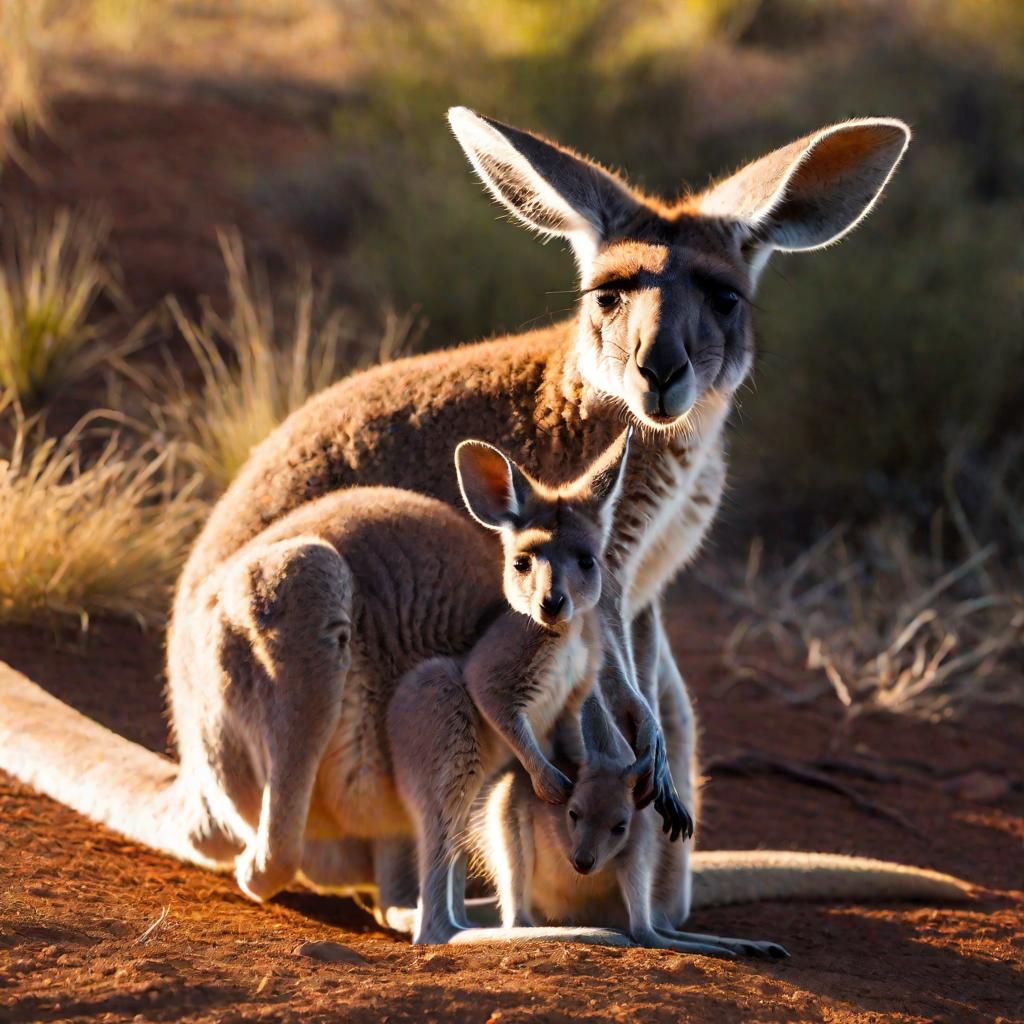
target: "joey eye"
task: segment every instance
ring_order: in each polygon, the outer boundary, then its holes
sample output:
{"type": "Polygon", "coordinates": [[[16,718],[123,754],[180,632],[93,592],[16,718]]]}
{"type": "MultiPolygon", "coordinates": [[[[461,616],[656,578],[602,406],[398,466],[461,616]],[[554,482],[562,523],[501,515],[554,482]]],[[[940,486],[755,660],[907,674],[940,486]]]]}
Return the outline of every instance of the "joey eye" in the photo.
{"type": "Polygon", "coordinates": [[[620,836],[625,834],[626,828],[626,823],[619,823],[611,828],[611,832],[613,835],[620,836]]]}
{"type": "Polygon", "coordinates": [[[595,561],[594,557],[588,554],[579,555],[578,562],[580,569],[586,572],[592,570],[595,565],[595,561]]]}
{"type": "Polygon", "coordinates": [[[528,555],[519,555],[514,558],[512,564],[515,571],[521,574],[525,574],[530,570],[531,560],[528,555]]]}
{"type": "Polygon", "coordinates": [[[738,293],[730,289],[724,289],[713,292],[710,296],[709,301],[711,306],[715,313],[724,316],[729,314],[735,309],[739,302],[740,297],[738,293]]]}
{"type": "Polygon", "coordinates": [[[617,292],[608,291],[598,293],[597,298],[597,304],[603,310],[610,311],[618,307],[621,301],[621,295],[617,292]]]}
{"type": "Polygon", "coordinates": [[[575,823],[578,821],[579,816],[577,812],[573,810],[569,810],[568,815],[572,822],[575,823]]]}

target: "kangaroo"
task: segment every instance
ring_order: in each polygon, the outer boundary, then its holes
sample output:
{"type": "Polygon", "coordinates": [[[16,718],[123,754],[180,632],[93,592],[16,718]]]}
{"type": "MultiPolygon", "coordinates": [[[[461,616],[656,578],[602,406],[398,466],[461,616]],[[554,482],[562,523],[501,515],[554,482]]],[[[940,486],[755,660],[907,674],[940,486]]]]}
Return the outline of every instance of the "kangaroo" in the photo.
{"type": "MultiPolygon", "coordinates": [[[[594,925],[622,929],[636,945],[728,956],[745,955],[789,956],[779,944],[680,932],[652,902],[658,827],[650,812],[638,809],[634,798],[635,780],[628,749],[595,693],[584,703],[583,716],[586,757],[577,772],[571,798],[563,808],[538,801],[522,771],[513,769],[495,776],[482,791],[473,810],[467,846],[478,865],[496,886],[503,931],[534,927],[537,922],[565,927],[594,925]]],[[[769,898],[819,898],[926,899],[956,903],[969,897],[970,885],[949,875],[861,857],[758,851],[694,853],[695,881],[693,907],[698,908],[769,898]]],[[[582,928],[588,942],[592,928],[582,928]]]]}
{"type": "MultiPolygon", "coordinates": [[[[177,590],[168,647],[168,697],[180,759],[203,796],[184,805],[174,768],[156,757],[123,747],[7,670],[0,696],[0,766],[145,841],[218,865],[236,856],[251,825],[232,821],[233,804],[220,805],[221,782],[204,746],[204,729],[218,705],[223,655],[251,643],[262,664],[275,666],[276,698],[281,704],[336,706],[339,682],[350,670],[344,582],[313,517],[301,544],[281,547],[280,522],[324,495],[359,485],[398,485],[457,507],[460,499],[448,467],[454,443],[470,435],[517,454],[532,477],[562,484],[606,449],[628,422],[638,428],[605,558],[619,591],[602,599],[619,604],[608,631],[601,689],[637,757],[639,793],[656,792],[659,808],[671,807],[676,785],[687,808],[696,800],[696,728],[690,702],[660,619],[661,593],[696,553],[714,518],[725,481],[724,431],[733,395],[751,370],[755,350],[751,300],[772,251],[814,251],[842,238],[872,209],[903,156],[911,133],[895,118],[865,118],[825,127],[756,160],[709,188],[671,203],[641,195],[619,177],[551,141],[458,107],[448,112],[451,128],[489,192],[515,219],[543,235],[568,240],[579,271],[579,303],[574,317],[544,329],[395,362],[348,377],[307,402],[259,446],[215,508],[190,554],[177,590]],[[233,572],[260,587],[272,623],[298,615],[308,642],[295,650],[264,641],[262,619],[245,619],[218,645],[218,590],[233,572]],[[139,800],[174,817],[173,836],[125,819],[121,810],[139,800]]],[[[686,921],[691,895],[688,844],[659,842],[655,905],[675,927],[686,921]]],[[[375,724],[363,724],[367,775],[385,774],[375,724]]],[[[457,622],[447,640],[456,654],[463,650],[457,622]]],[[[324,742],[319,731],[300,740],[314,748],[324,742]]],[[[405,627],[418,637],[426,628],[412,621],[405,627]]]]}
{"type": "MultiPolygon", "coordinates": [[[[169,821],[144,799],[133,806],[99,806],[101,820],[153,842],[155,823],[162,829],[158,845],[189,857],[190,839],[200,854],[216,862],[233,860],[238,885],[253,899],[264,900],[291,882],[301,867],[315,880],[324,872],[321,859],[304,852],[308,824],[314,837],[389,839],[412,833],[391,779],[385,717],[398,678],[426,657],[468,653],[463,668],[472,700],[504,742],[477,745],[475,765],[500,767],[513,752],[532,776],[537,793],[552,801],[565,802],[572,785],[547,759],[539,745],[568,704],[571,723],[594,677],[601,650],[596,623],[587,620],[602,591],[601,560],[628,451],[627,429],[589,470],[569,485],[552,490],[533,480],[501,452],[485,443],[463,442],[456,450],[456,469],[467,507],[476,520],[502,536],[499,549],[470,521],[436,499],[392,488],[357,488],[323,497],[286,516],[207,581],[205,630],[191,633],[198,663],[208,668],[203,649],[215,652],[220,672],[203,708],[202,759],[183,760],[179,774],[165,773],[156,797],[174,790],[175,814],[169,821]],[[316,699],[302,701],[290,680],[299,671],[321,680],[316,699]],[[231,838],[223,848],[209,839],[212,831],[231,838]],[[204,815],[210,820],[198,834],[188,828],[204,815]]],[[[405,753],[418,749],[406,775],[433,759],[437,778],[473,774],[469,763],[451,764],[453,738],[445,728],[454,711],[445,707],[430,730],[437,695],[412,675],[400,689],[406,716],[394,714],[405,753]]],[[[56,786],[80,793],[84,777],[74,773],[56,786]]]]}
{"type": "Polygon", "coordinates": [[[445,943],[465,924],[463,879],[453,880],[452,871],[474,799],[486,779],[515,755],[529,776],[536,796],[553,804],[566,803],[572,782],[551,764],[540,744],[560,717],[571,746],[582,756],[584,746],[579,711],[596,677],[603,649],[597,606],[603,586],[601,563],[626,462],[628,431],[579,482],[553,490],[540,486],[494,448],[466,441],[457,450],[460,486],[468,509],[481,525],[502,534],[504,554],[504,591],[511,608],[493,623],[464,659],[434,659],[414,669],[400,681],[388,710],[388,731],[397,787],[415,821],[418,841],[421,914],[413,937],[416,942],[445,943]]]}

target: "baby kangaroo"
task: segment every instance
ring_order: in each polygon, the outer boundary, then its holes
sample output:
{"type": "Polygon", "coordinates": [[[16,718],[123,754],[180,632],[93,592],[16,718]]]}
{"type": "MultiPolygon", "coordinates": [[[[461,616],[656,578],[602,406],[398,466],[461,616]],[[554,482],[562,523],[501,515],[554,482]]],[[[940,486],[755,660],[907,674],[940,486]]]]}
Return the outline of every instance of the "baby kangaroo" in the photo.
{"type": "MultiPolygon", "coordinates": [[[[493,782],[474,809],[468,845],[497,886],[503,930],[534,926],[534,910],[548,923],[619,928],[638,946],[726,957],[741,955],[784,957],[788,955],[780,944],[678,931],[653,911],[659,825],[653,812],[637,809],[634,793],[637,778],[624,740],[612,724],[598,690],[587,699],[581,712],[586,755],[567,805],[561,809],[536,801],[521,773],[507,772],[493,782]]],[[[583,927],[578,937],[585,941],[603,941],[593,927],[583,927]]]]}
{"type": "Polygon", "coordinates": [[[565,486],[550,489],[535,481],[493,447],[477,442],[463,442],[455,454],[460,485],[467,508],[478,522],[501,535],[504,554],[503,587],[510,608],[498,617],[464,659],[436,658],[417,667],[400,681],[389,710],[388,730],[397,787],[413,819],[419,846],[420,912],[413,936],[418,943],[445,943],[465,924],[460,850],[472,806],[484,782],[514,754],[528,775],[537,798],[552,804],[565,803],[573,789],[570,780],[550,762],[543,743],[558,719],[563,718],[568,748],[582,755],[579,712],[600,669],[602,650],[598,606],[602,588],[602,558],[608,539],[628,452],[628,432],[623,434],[583,476],[565,486]]]}

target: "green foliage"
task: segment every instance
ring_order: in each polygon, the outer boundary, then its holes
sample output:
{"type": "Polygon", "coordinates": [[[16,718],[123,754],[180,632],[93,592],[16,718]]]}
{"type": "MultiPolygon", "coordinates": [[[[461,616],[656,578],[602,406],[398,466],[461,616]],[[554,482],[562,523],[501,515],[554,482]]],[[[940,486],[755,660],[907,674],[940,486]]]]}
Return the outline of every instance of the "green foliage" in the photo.
{"type": "Polygon", "coordinates": [[[670,196],[827,122],[872,113],[902,116],[915,127],[916,141],[879,211],[836,251],[774,259],[762,286],[760,324],[765,352],[744,407],[735,447],[739,474],[788,504],[874,513],[882,503],[917,509],[935,499],[950,448],[965,440],[983,463],[1005,442],[1024,400],[1018,198],[1024,148],[1020,119],[1022,8],[1001,0],[978,6],[963,0],[906,0],[883,11],[846,1],[761,4],[736,0],[693,3],[503,0],[492,4],[399,0],[353,24],[353,44],[362,61],[357,99],[338,108],[331,127],[343,162],[363,175],[371,197],[352,248],[351,280],[375,301],[420,307],[429,321],[427,342],[444,345],[535,323],[572,309],[572,258],[500,223],[443,126],[444,108],[460,103],[539,131],[630,170],[635,184],[670,196]]]}

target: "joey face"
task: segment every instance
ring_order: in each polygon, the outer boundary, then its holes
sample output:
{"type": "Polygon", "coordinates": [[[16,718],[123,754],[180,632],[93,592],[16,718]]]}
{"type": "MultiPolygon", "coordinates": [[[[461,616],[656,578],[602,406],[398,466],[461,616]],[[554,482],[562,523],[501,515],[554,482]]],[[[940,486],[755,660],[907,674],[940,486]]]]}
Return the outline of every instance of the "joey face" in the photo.
{"type": "Polygon", "coordinates": [[[602,592],[601,562],[609,537],[629,449],[630,430],[624,431],[577,479],[559,488],[549,488],[534,480],[500,450],[480,441],[466,440],[457,447],[455,457],[461,492],[468,511],[480,525],[500,533],[503,547],[502,581],[505,596],[511,607],[548,629],[561,629],[579,613],[596,607],[602,592]]]}
{"type": "Polygon", "coordinates": [[[594,608],[600,599],[602,584],[602,539],[596,526],[588,524],[582,515],[563,505],[536,517],[538,521],[522,529],[508,528],[503,531],[504,564],[503,585],[506,599],[512,607],[546,628],[555,629],[566,625],[578,614],[594,608]]]}
{"type": "Polygon", "coordinates": [[[627,846],[635,812],[632,787],[629,781],[621,772],[601,772],[591,775],[584,773],[576,784],[565,811],[565,832],[562,840],[564,852],[576,871],[584,875],[599,872],[627,846]]]}

